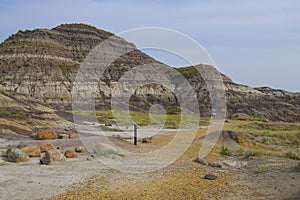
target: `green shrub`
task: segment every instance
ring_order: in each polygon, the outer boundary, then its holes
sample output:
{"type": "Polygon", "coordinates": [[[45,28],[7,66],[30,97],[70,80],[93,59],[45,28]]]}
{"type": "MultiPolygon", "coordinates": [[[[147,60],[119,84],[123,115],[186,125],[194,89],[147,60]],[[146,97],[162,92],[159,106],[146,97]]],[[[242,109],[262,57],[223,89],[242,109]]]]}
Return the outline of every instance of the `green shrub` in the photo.
{"type": "Polygon", "coordinates": [[[293,144],[299,146],[300,144],[300,140],[299,139],[295,139],[293,142],[293,144]]]}
{"type": "Polygon", "coordinates": [[[221,155],[224,156],[229,156],[230,154],[230,152],[228,148],[224,146],[222,146],[220,152],[221,155]]]}
{"type": "Polygon", "coordinates": [[[3,152],[2,156],[4,157],[8,157],[7,156],[9,153],[14,147],[12,145],[8,145],[7,148],[8,149],[4,152],[3,152]]]}

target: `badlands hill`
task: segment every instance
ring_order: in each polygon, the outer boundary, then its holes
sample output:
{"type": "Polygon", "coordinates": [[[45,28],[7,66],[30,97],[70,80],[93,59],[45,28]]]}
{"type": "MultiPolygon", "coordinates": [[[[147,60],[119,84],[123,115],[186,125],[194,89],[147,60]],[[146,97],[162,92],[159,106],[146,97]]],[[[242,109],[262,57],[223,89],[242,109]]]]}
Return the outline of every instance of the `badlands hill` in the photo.
{"type": "MultiPolygon", "coordinates": [[[[70,110],[72,101],[72,87],[79,68],[91,50],[103,41],[115,34],[110,33],[85,24],[64,24],[50,30],[48,29],[40,29],[20,31],[8,38],[0,44],[0,84],[2,91],[25,95],[29,98],[37,99],[39,103],[57,110],[70,110]]],[[[257,88],[253,88],[235,83],[231,79],[224,75],[222,75],[226,92],[227,104],[227,115],[231,116],[237,113],[243,113],[256,118],[267,118],[274,121],[300,121],[300,94],[265,87],[257,88]]],[[[116,48],[133,49],[130,53],[125,54],[114,61],[104,73],[100,79],[96,101],[96,106],[100,109],[110,109],[110,101],[112,93],[117,81],[127,72],[139,65],[154,63],[162,64],[139,50],[132,44],[121,38],[117,37],[112,45],[116,48]]],[[[167,108],[178,107],[178,101],[175,95],[169,90],[162,85],[148,84],[138,88],[131,99],[131,110],[143,110],[147,111],[152,104],[157,103],[161,103],[167,108]]],[[[207,87],[202,77],[194,67],[177,68],[176,70],[183,74],[195,91],[198,99],[201,114],[209,116],[211,112],[210,102],[207,87]]],[[[2,103],[0,110],[6,108],[7,103],[2,103]]],[[[212,66],[201,65],[202,69],[208,68],[212,66]]],[[[176,88],[176,80],[172,84],[176,88]]],[[[9,101],[5,97],[1,101],[9,101]]],[[[2,112],[1,117],[5,117],[2,112]]],[[[24,113],[28,113],[25,109],[24,113]]]]}

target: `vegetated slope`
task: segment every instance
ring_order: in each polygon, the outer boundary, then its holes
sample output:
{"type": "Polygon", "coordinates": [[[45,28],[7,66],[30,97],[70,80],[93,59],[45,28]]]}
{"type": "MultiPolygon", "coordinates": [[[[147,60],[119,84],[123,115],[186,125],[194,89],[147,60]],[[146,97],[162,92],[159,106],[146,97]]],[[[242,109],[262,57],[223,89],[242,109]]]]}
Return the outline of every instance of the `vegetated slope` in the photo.
{"type": "MultiPolygon", "coordinates": [[[[30,31],[21,31],[11,36],[0,45],[0,84],[4,89],[31,96],[40,100],[59,109],[70,109],[72,101],[72,93],[73,84],[79,68],[91,50],[105,40],[115,35],[88,25],[82,24],[64,24],[50,30],[46,29],[37,29],[30,31]]],[[[272,120],[283,121],[300,121],[299,113],[300,109],[299,94],[265,88],[253,88],[237,84],[224,75],[222,75],[226,92],[227,100],[228,116],[237,113],[245,113],[251,116],[268,118],[272,120]]],[[[98,86],[98,92],[96,96],[96,107],[103,109],[110,109],[110,100],[120,78],[136,66],[152,63],[157,64],[162,64],[139,50],[132,44],[117,36],[112,45],[116,48],[133,49],[131,52],[123,55],[114,61],[106,70],[100,78],[98,86]]],[[[178,100],[171,89],[179,86],[175,79],[169,83],[171,87],[169,88],[159,84],[152,84],[142,85],[135,91],[131,88],[123,87],[123,90],[129,90],[133,94],[130,100],[132,110],[148,110],[153,104],[158,103],[162,104],[166,108],[180,106],[178,100]]],[[[200,109],[201,115],[210,115],[211,111],[210,100],[206,84],[200,74],[192,67],[176,69],[182,73],[196,92],[200,109]]],[[[154,79],[159,80],[159,74],[151,73],[154,79]]],[[[200,67],[209,68],[210,66],[203,65],[200,67]]]]}

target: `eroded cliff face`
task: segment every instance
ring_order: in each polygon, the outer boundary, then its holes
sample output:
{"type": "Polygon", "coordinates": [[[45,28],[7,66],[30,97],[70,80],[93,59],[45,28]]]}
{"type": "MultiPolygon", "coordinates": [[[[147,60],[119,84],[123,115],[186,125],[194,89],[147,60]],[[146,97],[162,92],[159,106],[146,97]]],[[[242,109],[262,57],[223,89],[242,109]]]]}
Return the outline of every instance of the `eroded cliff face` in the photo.
{"type": "MultiPolygon", "coordinates": [[[[141,83],[137,88],[124,84],[119,84],[121,78],[137,66],[148,64],[162,65],[168,67],[136,49],[134,45],[108,32],[83,24],[64,24],[50,30],[46,29],[38,29],[30,31],[19,31],[0,44],[0,84],[3,89],[31,96],[46,104],[59,109],[71,109],[72,97],[72,90],[79,68],[89,54],[95,47],[108,38],[114,37],[110,44],[113,51],[125,50],[130,52],[123,55],[113,61],[100,77],[94,74],[99,80],[91,85],[87,82],[81,85],[83,91],[91,87],[96,87],[96,106],[101,109],[110,109],[111,97],[118,96],[117,92],[122,92],[133,95],[130,100],[132,110],[147,110],[155,103],[163,104],[165,108],[180,106],[177,98],[173,91],[177,91],[182,87],[180,79],[173,76],[170,82],[163,84],[156,83],[148,84],[141,83]]],[[[300,121],[300,95],[270,88],[253,88],[235,83],[228,77],[222,75],[227,101],[227,114],[242,113],[257,117],[265,117],[273,120],[290,121],[300,121]]],[[[180,72],[194,89],[202,115],[211,115],[210,93],[208,92],[207,85],[202,76],[192,67],[174,69],[180,72]]],[[[142,80],[161,80],[160,73],[148,73],[138,77],[142,80]]],[[[211,66],[202,65],[201,69],[207,69],[211,66]]],[[[107,57],[115,52],[107,52],[107,57]]]]}
{"type": "MultiPolygon", "coordinates": [[[[20,31],[16,34],[11,36],[0,45],[0,83],[5,90],[9,90],[29,95],[52,105],[61,107],[70,106],[71,98],[71,90],[79,68],[81,64],[92,49],[108,38],[114,36],[112,33],[97,29],[94,27],[82,24],[69,24],[62,25],[50,30],[44,29],[38,29],[31,31],[20,31]]],[[[133,50],[113,62],[103,75],[100,83],[102,98],[109,98],[111,85],[112,82],[117,81],[124,71],[128,70],[134,66],[156,61],[142,52],[137,50],[133,50]]],[[[125,41],[125,40],[116,36],[115,48],[130,48],[135,49],[134,45],[125,41]]]]}

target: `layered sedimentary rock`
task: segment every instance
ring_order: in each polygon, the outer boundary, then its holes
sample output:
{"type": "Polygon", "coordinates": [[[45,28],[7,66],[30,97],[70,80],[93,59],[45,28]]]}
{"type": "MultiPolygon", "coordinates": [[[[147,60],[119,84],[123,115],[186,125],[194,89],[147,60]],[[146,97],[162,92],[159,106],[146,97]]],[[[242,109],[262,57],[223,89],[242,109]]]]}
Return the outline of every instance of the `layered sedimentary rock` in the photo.
{"type": "MultiPolygon", "coordinates": [[[[96,107],[103,109],[111,109],[111,98],[120,94],[131,94],[130,101],[132,110],[147,110],[154,104],[162,104],[165,108],[181,106],[176,93],[182,85],[181,79],[177,79],[175,74],[167,84],[148,83],[144,80],[162,80],[161,73],[153,68],[152,73],[146,73],[138,78],[143,81],[136,89],[120,80],[138,66],[153,64],[168,67],[140,51],[132,44],[113,34],[88,25],[80,24],[64,24],[50,30],[46,29],[40,29],[21,31],[11,36],[0,44],[0,84],[3,90],[24,94],[36,98],[41,102],[59,109],[71,109],[72,99],[72,90],[80,67],[94,48],[109,38],[114,38],[109,43],[111,51],[106,54],[108,58],[118,52],[128,52],[114,60],[103,73],[92,73],[97,80],[81,83],[82,92],[94,86],[96,91],[96,107]]],[[[227,114],[244,113],[256,117],[264,117],[279,121],[300,121],[300,94],[266,88],[253,88],[235,83],[225,75],[221,75],[226,93],[227,114]]],[[[201,115],[210,115],[212,111],[211,104],[211,92],[209,92],[207,83],[199,72],[193,67],[175,69],[169,68],[182,74],[196,94],[201,115]]],[[[210,66],[200,65],[201,70],[212,68],[210,66]]]]}

